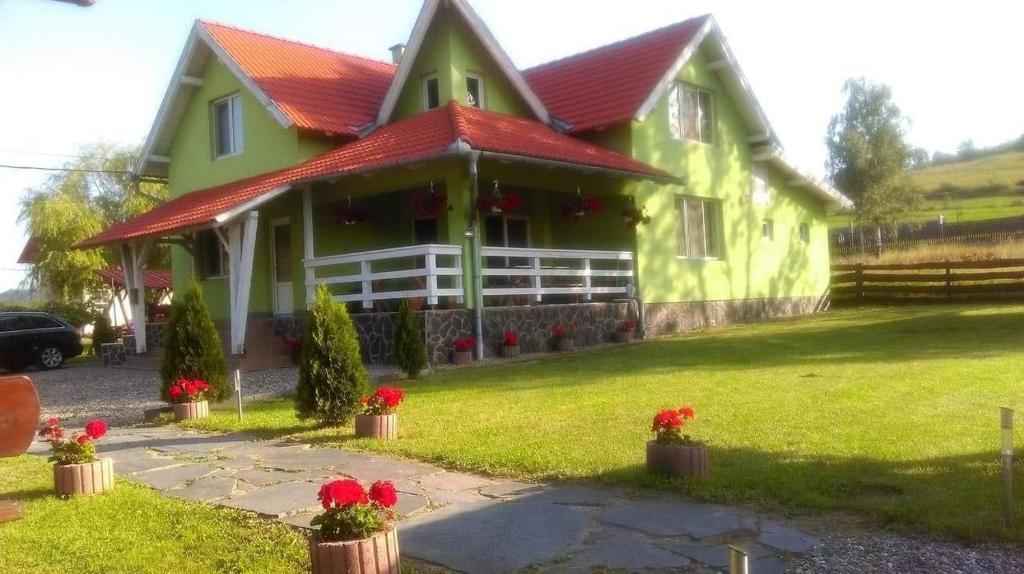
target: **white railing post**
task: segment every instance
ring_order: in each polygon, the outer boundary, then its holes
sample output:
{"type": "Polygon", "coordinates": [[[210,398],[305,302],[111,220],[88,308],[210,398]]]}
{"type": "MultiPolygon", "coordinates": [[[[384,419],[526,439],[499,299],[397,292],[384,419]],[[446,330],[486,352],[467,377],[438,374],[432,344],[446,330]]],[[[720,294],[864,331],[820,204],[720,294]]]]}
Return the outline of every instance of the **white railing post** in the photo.
{"type": "Polygon", "coordinates": [[[464,304],[465,300],[463,286],[463,277],[462,256],[454,257],[454,269],[459,273],[454,276],[454,285],[456,290],[461,294],[457,296],[457,304],[464,304]]]}
{"type": "Polygon", "coordinates": [[[313,301],[316,278],[315,270],[311,267],[310,262],[315,256],[312,200],[311,195],[311,187],[308,185],[303,188],[302,195],[303,246],[304,266],[304,286],[306,295],[305,300],[307,310],[311,307],[313,301]]]}
{"type": "Polygon", "coordinates": [[[592,293],[591,289],[592,285],[591,280],[591,260],[588,258],[583,258],[583,268],[585,272],[584,279],[584,285],[585,289],[584,298],[587,302],[592,300],[592,293]]]}
{"type": "Polygon", "coordinates": [[[531,279],[533,289],[535,290],[534,298],[536,302],[542,302],[542,278],[540,273],[541,267],[541,257],[534,257],[532,260],[532,268],[534,273],[531,279]]]}
{"type": "Polygon", "coordinates": [[[438,301],[437,290],[436,255],[432,249],[426,254],[426,286],[428,305],[437,305],[438,301]]]}
{"type": "Polygon", "coordinates": [[[362,299],[362,307],[368,309],[373,307],[372,293],[371,262],[365,260],[360,262],[361,289],[362,299]]]}

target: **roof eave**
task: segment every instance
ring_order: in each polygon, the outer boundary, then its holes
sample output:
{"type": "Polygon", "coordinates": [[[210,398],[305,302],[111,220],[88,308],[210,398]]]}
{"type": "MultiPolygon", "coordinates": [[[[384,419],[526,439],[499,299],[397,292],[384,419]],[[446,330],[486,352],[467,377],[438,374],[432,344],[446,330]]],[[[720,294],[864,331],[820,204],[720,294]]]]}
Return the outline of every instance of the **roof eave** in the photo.
{"type": "Polygon", "coordinates": [[[832,186],[809,171],[802,168],[789,159],[783,151],[778,146],[770,146],[754,152],[753,157],[754,161],[766,161],[772,163],[794,177],[799,186],[809,189],[820,199],[829,206],[841,210],[848,210],[854,208],[854,202],[832,186]]]}

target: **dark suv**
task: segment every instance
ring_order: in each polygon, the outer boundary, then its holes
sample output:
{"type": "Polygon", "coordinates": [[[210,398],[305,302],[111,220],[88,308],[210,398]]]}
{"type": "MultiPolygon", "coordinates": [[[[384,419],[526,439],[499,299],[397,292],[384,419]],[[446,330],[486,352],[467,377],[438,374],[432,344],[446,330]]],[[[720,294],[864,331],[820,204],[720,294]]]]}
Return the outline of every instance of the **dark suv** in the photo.
{"type": "Polygon", "coordinates": [[[55,369],[61,366],[65,360],[82,354],[83,348],[79,331],[62,318],[53,314],[37,312],[0,312],[0,367],[12,371],[20,371],[32,363],[44,369],[55,369]]]}

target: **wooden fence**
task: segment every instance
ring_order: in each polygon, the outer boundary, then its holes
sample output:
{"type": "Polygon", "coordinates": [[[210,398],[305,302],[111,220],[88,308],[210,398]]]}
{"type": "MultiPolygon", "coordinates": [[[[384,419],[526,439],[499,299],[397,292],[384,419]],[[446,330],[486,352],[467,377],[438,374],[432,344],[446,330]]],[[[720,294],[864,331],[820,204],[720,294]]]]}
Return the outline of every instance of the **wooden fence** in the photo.
{"type": "Polygon", "coordinates": [[[953,245],[962,244],[989,245],[1024,240],[1024,217],[1005,218],[959,223],[946,222],[942,223],[936,222],[904,223],[891,227],[876,228],[872,226],[852,227],[837,227],[830,229],[830,250],[834,258],[860,254],[873,253],[877,250],[880,236],[880,247],[883,252],[908,249],[924,245],[953,245]]]}
{"type": "Polygon", "coordinates": [[[951,300],[962,301],[1016,298],[1024,299],[1024,259],[1002,259],[975,261],[951,261],[893,264],[841,264],[832,266],[831,287],[832,301],[837,304],[855,303],[933,301],[951,300]]]}

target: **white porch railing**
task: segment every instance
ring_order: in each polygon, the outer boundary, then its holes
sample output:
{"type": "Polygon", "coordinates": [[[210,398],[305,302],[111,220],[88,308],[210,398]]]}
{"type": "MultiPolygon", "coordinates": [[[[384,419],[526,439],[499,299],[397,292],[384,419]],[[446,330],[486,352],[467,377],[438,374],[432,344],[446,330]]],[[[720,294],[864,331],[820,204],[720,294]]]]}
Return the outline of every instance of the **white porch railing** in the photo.
{"type": "Polygon", "coordinates": [[[426,298],[429,305],[437,305],[439,297],[463,297],[462,276],[462,246],[430,244],[361,252],[309,259],[304,260],[305,268],[314,272],[307,275],[307,292],[317,284],[356,286],[356,292],[334,296],[336,300],[346,302],[360,301],[364,308],[371,308],[374,301],[426,298]],[[414,289],[393,290],[375,289],[374,281],[395,280],[401,279],[421,279],[422,286],[414,289]],[[358,272],[335,276],[317,276],[316,270],[333,267],[342,268],[358,266],[358,272]],[[438,283],[438,277],[451,277],[452,287],[441,287],[438,283]],[[439,264],[439,257],[451,258],[451,264],[445,267],[439,264]],[[398,267],[379,271],[374,270],[374,264],[398,267]]]}
{"type": "Polygon", "coordinates": [[[482,275],[486,278],[504,278],[510,286],[485,285],[483,292],[484,297],[510,296],[531,296],[535,302],[541,302],[545,295],[580,295],[585,300],[591,300],[595,294],[628,294],[634,277],[632,252],[583,250],[483,247],[481,251],[483,262],[482,275]]]}
{"type": "MultiPolygon", "coordinates": [[[[440,297],[456,297],[461,303],[464,297],[462,260],[463,250],[461,246],[433,244],[377,250],[307,259],[303,262],[307,272],[307,293],[311,294],[315,285],[340,286],[345,293],[334,296],[337,301],[360,302],[364,308],[372,308],[375,301],[425,298],[428,305],[437,305],[440,297]],[[412,279],[417,286],[411,289],[406,286],[397,289],[385,283],[412,279]],[[439,285],[439,278],[444,278],[446,285],[439,285]]],[[[634,277],[633,253],[629,252],[584,250],[483,247],[481,251],[481,274],[484,280],[483,296],[493,302],[497,297],[528,298],[540,303],[547,296],[576,295],[589,302],[596,295],[613,294],[629,295],[634,277]]]]}

